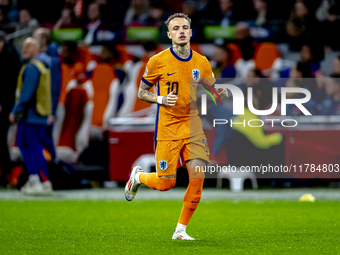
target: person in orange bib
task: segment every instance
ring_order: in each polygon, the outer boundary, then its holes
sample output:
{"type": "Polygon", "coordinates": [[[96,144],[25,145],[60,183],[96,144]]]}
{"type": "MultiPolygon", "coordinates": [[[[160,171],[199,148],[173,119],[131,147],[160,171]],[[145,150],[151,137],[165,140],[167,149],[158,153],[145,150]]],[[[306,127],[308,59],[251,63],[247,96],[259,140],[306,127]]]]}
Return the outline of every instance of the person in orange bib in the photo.
{"type": "MultiPolygon", "coordinates": [[[[190,27],[191,21],[185,14],[175,13],[165,22],[168,27],[167,37],[172,40],[172,47],[167,49],[152,57],[148,62],[138,92],[139,99],[149,103],[158,103],[158,108],[155,123],[155,147],[156,173],[144,173],[140,166],[135,166],[132,170],[130,178],[125,187],[125,196],[128,201],[132,201],[137,193],[140,185],[144,184],[150,188],[161,191],[166,191],[175,186],[177,168],[181,165],[187,168],[189,176],[189,183],[184,198],[182,211],[172,239],[195,240],[186,233],[186,228],[201,199],[204,177],[203,167],[209,163],[209,151],[208,146],[196,105],[196,93],[197,85],[201,82],[209,86],[214,85],[215,81],[211,66],[207,58],[190,49],[190,39],[192,32],[190,27]],[[153,94],[150,90],[154,84],[157,88],[157,95],[153,94]]],[[[219,96],[228,97],[227,89],[218,89],[219,96]]]]}

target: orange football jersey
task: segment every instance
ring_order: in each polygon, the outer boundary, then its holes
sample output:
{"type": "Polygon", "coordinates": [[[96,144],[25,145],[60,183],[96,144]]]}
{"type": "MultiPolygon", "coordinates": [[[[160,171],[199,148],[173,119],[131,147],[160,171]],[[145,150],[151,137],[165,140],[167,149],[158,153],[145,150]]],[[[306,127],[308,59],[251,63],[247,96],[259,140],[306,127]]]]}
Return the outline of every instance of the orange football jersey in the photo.
{"type": "Polygon", "coordinates": [[[171,47],[150,58],[146,67],[145,72],[142,78],[143,82],[150,86],[155,84],[157,88],[157,92],[158,96],[165,96],[174,90],[178,97],[175,106],[158,105],[158,107],[155,124],[155,140],[177,140],[190,138],[203,133],[202,124],[198,114],[196,103],[196,95],[197,83],[203,79],[210,78],[205,80],[205,83],[210,82],[206,85],[213,85],[213,73],[209,61],[203,56],[190,49],[190,55],[187,59],[183,59],[176,55],[171,47]]]}

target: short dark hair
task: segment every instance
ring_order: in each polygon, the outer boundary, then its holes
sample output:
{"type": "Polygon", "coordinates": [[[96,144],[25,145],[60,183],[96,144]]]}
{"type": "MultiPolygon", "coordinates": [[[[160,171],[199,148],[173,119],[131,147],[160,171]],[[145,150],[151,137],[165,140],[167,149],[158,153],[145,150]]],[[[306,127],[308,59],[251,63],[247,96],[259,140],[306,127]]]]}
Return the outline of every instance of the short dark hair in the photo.
{"type": "Polygon", "coordinates": [[[72,53],[76,53],[78,50],[77,45],[78,44],[72,41],[65,41],[63,45],[64,46],[69,47],[69,48],[72,53]]]}
{"type": "Polygon", "coordinates": [[[147,41],[143,43],[143,47],[145,51],[149,52],[154,51],[157,49],[157,42],[153,41],[147,41]]]}
{"type": "Polygon", "coordinates": [[[186,15],[182,13],[176,13],[172,15],[165,21],[166,26],[168,27],[171,20],[175,18],[182,18],[186,19],[189,23],[191,26],[191,19],[186,15]]]}
{"type": "Polygon", "coordinates": [[[310,65],[308,63],[298,62],[296,66],[297,71],[302,73],[303,78],[311,78],[312,76],[311,70],[310,69],[310,65]]]}

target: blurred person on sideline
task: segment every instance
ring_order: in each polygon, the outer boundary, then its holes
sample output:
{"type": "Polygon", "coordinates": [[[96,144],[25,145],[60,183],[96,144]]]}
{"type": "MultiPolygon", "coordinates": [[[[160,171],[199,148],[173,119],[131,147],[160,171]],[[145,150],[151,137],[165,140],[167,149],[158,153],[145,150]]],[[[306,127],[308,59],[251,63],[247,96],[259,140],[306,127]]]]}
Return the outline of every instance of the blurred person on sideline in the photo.
{"type": "Polygon", "coordinates": [[[246,61],[252,59],[254,54],[256,41],[255,42],[250,33],[250,31],[249,24],[245,22],[240,22],[236,24],[235,31],[235,38],[236,42],[239,46],[242,53],[243,59],[246,61]]]}
{"type": "Polygon", "coordinates": [[[214,52],[211,58],[212,61],[213,71],[216,78],[225,78],[229,80],[235,79],[236,75],[236,71],[234,67],[231,63],[232,54],[227,45],[225,44],[221,44],[219,45],[215,45],[214,50],[214,52]]]}
{"type": "Polygon", "coordinates": [[[38,60],[37,57],[39,53],[39,46],[38,41],[30,37],[24,41],[22,48],[22,57],[24,64],[19,73],[16,91],[16,99],[15,104],[9,116],[10,122],[18,121],[18,130],[16,140],[29,173],[28,181],[20,190],[27,195],[47,195],[53,193],[52,185],[48,178],[47,162],[51,160],[51,156],[45,148],[45,141],[50,131],[47,122],[48,118],[52,113],[51,76],[49,63],[38,60]]]}
{"type": "Polygon", "coordinates": [[[72,79],[78,79],[77,75],[86,73],[86,70],[84,64],[80,61],[78,47],[76,43],[72,41],[65,41],[63,45],[62,44],[61,62],[62,60],[61,69],[62,77],[60,93],[59,100],[60,103],[64,103],[66,98],[66,91],[67,83],[70,81],[66,81],[62,78],[64,77],[72,77],[72,79]]]}
{"type": "Polygon", "coordinates": [[[51,82],[52,104],[52,113],[48,116],[47,121],[49,131],[47,134],[45,141],[45,147],[51,155],[53,162],[56,156],[55,153],[55,149],[52,136],[53,125],[55,121],[56,117],[56,113],[59,100],[60,91],[61,85],[61,67],[60,62],[58,56],[58,45],[51,41],[51,30],[44,28],[38,28],[34,33],[34,39],[36,39],[40,47],[40,54],[35,58],[44,63],[49,63],[50,68],[51,72],[51,82]]]}
{"type": "Polygon", "coordinates": [[[99,62],[110,64],[111,68],[112,66],[113,71],[120,81],[121,85],[126,77],[126,73],[123,68],[123,66],[120,60],[120,54],[118,50],[116,48],[116,44],[115,44],[111,42],[108,42],[103,44],[102,50],[100,55],[99,62]]]}
{"type": "Polygon", "coordinates": [[[338,74],[331,74],[329,78],[327,78],[327,80],[325,84],[325,88],[327,96],[328,97],[324,99],[321,104],[321,109],[319,113],[321,115],[339,115],[340,113],[340,75],[338,74]]]}
{"type": "Polygon", "coordinates": [[[15,93],[17,77],[21,66],[18,55],[13,47],[10,46],[6,40],[6,34],[0,30],[0,75],[1,79],[0,86],[0,172],[0,186],[6,186],[8,183],[7,175],[10,174],[11,168],[11,163],[9,155],[7,139],[8,130],[10,123],[8,117],[14,104],[15,93]]]}

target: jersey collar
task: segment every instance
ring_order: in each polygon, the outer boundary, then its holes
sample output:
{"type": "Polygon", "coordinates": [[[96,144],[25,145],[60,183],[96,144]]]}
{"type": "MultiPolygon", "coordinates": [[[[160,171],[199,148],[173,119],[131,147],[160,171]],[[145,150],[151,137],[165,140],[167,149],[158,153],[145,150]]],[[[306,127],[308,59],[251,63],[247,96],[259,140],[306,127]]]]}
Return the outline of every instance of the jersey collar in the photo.
{"type": "Polygon", "coordinates": [[[190,54],[188,58],[184,59],[180,57],[173,51],[173,47],[171,45],[170,50],[171,52],[174,57],[183,62],[186,62],[191,60],[192,56],[192,51],[190,48],[190,54]]]}

